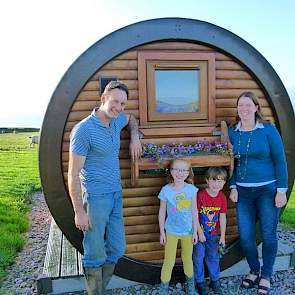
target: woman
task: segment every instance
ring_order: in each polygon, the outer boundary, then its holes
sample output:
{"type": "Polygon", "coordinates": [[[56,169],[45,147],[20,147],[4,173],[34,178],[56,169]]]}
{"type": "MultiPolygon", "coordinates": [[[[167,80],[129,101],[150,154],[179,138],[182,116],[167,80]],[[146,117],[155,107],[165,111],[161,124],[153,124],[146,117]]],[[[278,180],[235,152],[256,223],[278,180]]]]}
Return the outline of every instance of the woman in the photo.
{"type": "Polygon", "coordinates": [[[250,273],[242,282],[241,286],[245,288],[251,288],[258,283],[258,290],[257,294],[268,294],[270,289],[270,281],[273,271],[273,267],[277,251],[277,227],[280,208],[286,204],[287,200],[286,194],[287,188],[287,165],[283,146],[281,138],[276,128],[271,124],[264,121],[261,114],[261,110],[256,95],[251,92],[244,92],[239,97],[237,103],[237,122],[229,131],[230,140],[233,146],[233,151],[235,158],[235,166],[233,175],[230,181],[230,186],[231,190],[230,197],[232,201],[237,203],[237,216],[241,245],[250,268],[250,273]],[[256,228],[255,224],[257,219],[259,219],[262,242],[262,256],[263,264],[261,268],[258,258],[258,254],[255,237],[256,235],[256,228]]]}

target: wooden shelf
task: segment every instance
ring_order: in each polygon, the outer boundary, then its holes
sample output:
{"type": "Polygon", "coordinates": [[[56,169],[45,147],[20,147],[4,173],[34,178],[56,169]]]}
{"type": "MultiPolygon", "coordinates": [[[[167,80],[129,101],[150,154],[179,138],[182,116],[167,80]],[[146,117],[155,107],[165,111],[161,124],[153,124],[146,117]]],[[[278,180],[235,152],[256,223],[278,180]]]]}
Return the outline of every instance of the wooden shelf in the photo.
{"type": "MultiPolygon", "coordinates": [[[[219,166],[223,166],[228,167],[230,174],[233,168],[233,158],[229,155],[225,155],[210,154],[206,155],[197,155],[186,157],[191,163],[192,167],[204,167],[219,166]]],[[[139,172],[145,170],[160,169],[168,167],[170,159],[162,159],[160,163],[156,161],[149,159],[141,158],[143,159],[137,159],[131,162],[131,186],[136,187],[139,179],[139,172]]]]}

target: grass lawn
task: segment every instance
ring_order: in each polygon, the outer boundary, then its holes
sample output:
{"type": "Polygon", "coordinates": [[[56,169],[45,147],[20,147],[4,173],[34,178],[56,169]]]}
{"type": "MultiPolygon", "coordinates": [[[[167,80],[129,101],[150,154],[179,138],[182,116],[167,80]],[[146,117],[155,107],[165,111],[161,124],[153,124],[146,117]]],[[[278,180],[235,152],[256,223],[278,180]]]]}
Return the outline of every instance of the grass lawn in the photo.
{"type": "Polygon", "coordinates": [[[295,229],[295,185],[294,183],[293,189],[290,196],[288,203],[281,217],[281,219],[280,221],[283,227],[286,228],[291,228],[295,229]]]}
{"type": "Polygon", "coordinates": [[[38,168],[38,147],[30,148],[29,145],[30,141],[29,136],[38,134],[33,132],[26,133],[6,134],[0,134],[0,285],[2,280],[5,275],[5,270],[9,265],[13,263],[16,253],[21,250],[25,243],[25,239],[23,234],[29,229],[28,213],[31,194],[36,191],[41,190],[38,168]]]}

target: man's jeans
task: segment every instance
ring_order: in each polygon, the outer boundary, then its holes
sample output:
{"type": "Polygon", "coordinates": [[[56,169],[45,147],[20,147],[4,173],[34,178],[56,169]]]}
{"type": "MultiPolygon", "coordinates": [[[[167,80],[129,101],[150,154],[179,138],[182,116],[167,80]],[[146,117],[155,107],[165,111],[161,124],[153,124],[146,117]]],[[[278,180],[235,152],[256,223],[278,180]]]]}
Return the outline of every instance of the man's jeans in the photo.
{"type": "Polygon", "coordinates": [[[204,271],[204,260],[205,260],[208,270],[211,281],[218,281],[220,272],[219,262],[219,258],[218,247],[219,237],[216,235],[212,235],[214,236],[206,237],[206,242],[198,242],[194,247],[193,253],[194,271],[194,277],[195,283],[203,283],[205,278],[204,271]]]}
{"type": "Polygon", "coordinates": [[[90,218],[90,221],[92,226],[90,230],[84,232],[83,246],[84,248],[84,255],[82,259],[83,266],[86,268],[94,268],[99,267],[107,263],[116,264],[119,258],[123,256],[125,251],[125,236],[123,219],[122,198],[122,192],[120,192],[101,194],[96,194],[94,195],[84,192],[83,197],[83,204],[86,211],[90,218]]]}
{"type": "Polygon", "coordinates": [[[256,272],[260,272],[260,263],[258,259],[258,253],[256,243],[256,220],[259,219],[262,242],[262,253],[263,265],[261,269],[261,276],[265,278],[271,278],[273,271],[273,266],[275,261],[277,250],[278,241],[277,240],[277,227],[280,209],[275,206],[276,186],[276,182],[267,185],[256,187],[245,187],[237,186],[238,194],[237,213],[238,225],[240,237],[240,242],[242,247],[251,271],[256,272]]]}

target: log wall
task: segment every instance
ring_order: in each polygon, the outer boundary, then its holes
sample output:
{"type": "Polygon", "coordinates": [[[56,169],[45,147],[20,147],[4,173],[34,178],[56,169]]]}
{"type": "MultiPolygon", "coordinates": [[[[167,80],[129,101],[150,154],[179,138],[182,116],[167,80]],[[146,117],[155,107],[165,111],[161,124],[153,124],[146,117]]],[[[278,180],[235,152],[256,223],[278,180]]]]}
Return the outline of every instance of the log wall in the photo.
{"type": "MultiPolygon", "coordinates": [[[[66,177],[68,166],[69,135],[74,125],[90,114],[94,107],[99,106],[100,101],[99,76],[115,76],[122,81],[129,87],[130,93],[126,108],[126,112],[134,114],[136,118],[139,118],[138,77],[137,66],[138,51],[151,50],[156,50],[170,52],[209,52],[215,54],[215,86],[216,124],[223,120],[229,123],[234,121],[236,113],[236,99],[244,91],[254,91],[258,96],[261,104],[264,118],[274,122],[273,112],[262,90],[257,82],[243,66],[228,56],[219,52],[212,48],[197,44],[181,42],[158,42],[138,47],[119,56],[107,63],[92,76],[81,91],[72,107],[65,127],[62,151],[62,165],[65,183],[67,183],[66,177]]],[[[130,158],[128,152],[129,141],[127,132],[123,131],[121,137],[121,146],[120,159],[124,201],[124,215],[127,244],[126,256],[147,262],[162,263],[164,250],[159,243],[158,213],[159,203],[157,196],[160,189],[165,183],[165,179],[159,175],[141,175],[137,188],[132,188],[130,181],[130,158]]],[[[234,205],[229,200],[228,221],[226,236],[227,245],[238,238],[234,205]]],[[[185,141],[189,142],[198,139],[214,140],[215,138],[210,133],[197,137],[187,137],[185,141]]],[[[195,176],[195,184],[200,188],[204,187],[204,176],[195,176]]],[[[161,138],[152,141],[161,143],[161,138]]],[[[178,252],[178,261],[180,256],[178,252]]]]}

